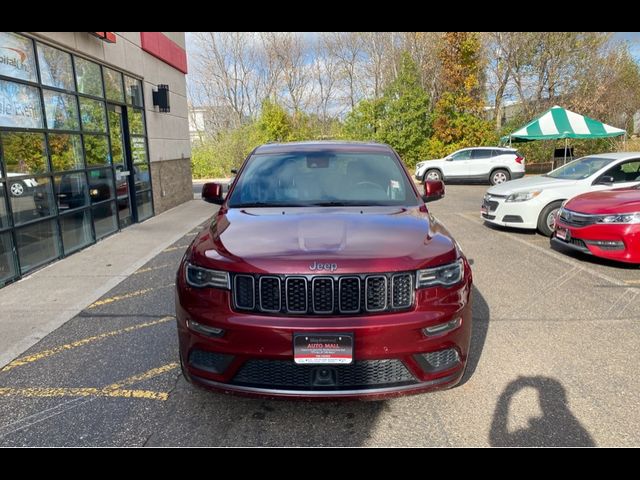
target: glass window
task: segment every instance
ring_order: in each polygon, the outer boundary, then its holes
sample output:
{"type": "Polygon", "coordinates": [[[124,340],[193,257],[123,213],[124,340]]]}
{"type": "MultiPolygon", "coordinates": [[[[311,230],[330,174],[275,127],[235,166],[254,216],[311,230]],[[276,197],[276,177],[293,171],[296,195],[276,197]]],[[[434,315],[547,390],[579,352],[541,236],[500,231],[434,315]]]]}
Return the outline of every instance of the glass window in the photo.
{"type": "Polygon", "coordinates": [[[96,169],[88,171],[89,183],[89,195],[92,203],[97,203],[114,198],[115,193],[114,188],[113,173],[111,169],[96,169]]]}
{"type": "Polygon", "coordinates": [[[134,173],[135,187],[137,191],[147,190],[151,188],[149,168],[149,164],[141,164],[139,165],[134,165],[134,173]]]}
{"type": "Polygon", "coordinates": [[[0,285],[16,276],[16,268],[13,255],[12,239],[10,233],[0,233],[0,285]]]}
{"type": "Polygon", "coordinates": [[[10,32],[0,32],[0,75],[6,76],[28,81],[37,82],[37,75],[32,41],[26,37],[10,32]]]}
{"type": "Polygon", "coordinates": [[[119,102],[124,102],[124,96],[122,75],[121,73],[106,67],[103,67],[104,77],[106,92],[106,99],[113,100],[119,102]]]}
{"type": "Polygon", "coordinates": [[[30,225],[16,230],[16,239],[22,274],[39,266],[60,256],[57,227],[55,221],[51,220],[30,225]]]}
{"type": "Polygon", "coordinates": [[[128,105],[129,104],[138,107],[143,107],[142,84],[140,80],[124,75],[124,79],[125,83],[126,101],[128,105]]]}
{"type": "Polygon", "coordinates": [[[465,151],[460,151],[455,153],[451,155],[451,157],[454,161],[465,160],[469,160],[471,157],[471,150],[463,150],[465,151]]]}
{"type": "Polygon", "coordinates": [[[96,166],[106,165],[110,164],[109,146],[108,145],[107,136],[103,135],[90,135],[86,134],[84,137],[84,144],[85,148],[86,162],[89,167],[96,166]]]}
{"type": "Polygon", "coordinates": [[[78,57],[74,57],[76,78],[79,93],[81,93],[100,97],[104,96],[103,86],[102,82],[100,66],[97,64],[87,60],[78,57]]]}
{"type": "Polygon", "coordinates": [[[136,202],[138,214],[138,220],[141,221],[152,216],[153,215],[152,196],[151,191],[139,193],[136,196],[136,202]]]}
{"type": "Polygon", "coordinates": [[[0,127],[37,128],[43,128],[43,123],[40,97],[38,88],[3,80],[0,80],[0,127]]]}
{"type": "Polygon", "coordinates": [[[37,43],[39,67],[42,85],[45,85],[67,90],[75,90],[71,58],[70,54],[47,45],[37,43]]]}
{"type": "Polygon", "coordinates": [[[106,115],[105,106],[103,102],[82,97],[79,98],[80,104],[80,108],[82,123],[82,127],[84,131],[102,132],[106,133],[106,115]]]}
{"type": "Polygon", "coordinates": [[[133,163],[147,163],[146,145],[145,137],[131,137],[131,146],[133,163]]]}
{"type": "Polygon", "coordinates": [[[55,191],[58,204],[58,209],[61,214],[66,210],[72,210],[78,208],[83,207],[88,205],[86,177],[84,173],[74,173],[54,177],[55,191]]]}
{"type": "Polygon", "coordinates": [[[8,178],[19,175],[40,174],[48,171],[48,166],[46,158],[45,143],[45,139],[44,134],[39,133],[17,132],[2,132],[0,135],[4,157],[4,161],[7,171],[8,178]]]}
{"type": "Polygon", "coordinates": [[[59,171],[76,170],[84,168],[83,156],[81,138],[79,134],[57,134],[51,133],[48,135],[49,151],[51,158],[52,167],[54,171],[59,171]]]}
{"type": "Polygon", "coordinates": [[[123,147],[122,122],[121,117],[121,107],[112,105],[109,105],[109,109],[108,113],[109,119],[109,125],[111,145],[113,164],[124,164],[123,147]]]}
{"type": "Polygon", "coordinates": [[[492,150],[484,149],[475,149],[477,150],[472,150],[471,158],[474,159],[487,159],[492,157],[492,150]]]}
{"type": "Polygon", "coordinates": [[[79,123],[77,101],[77,97],[74,95],[60,93],[48,90],[43,90],[47,127],[50,129],[73,130],[79,130],[79,123]]]}
{"type": "Polygon", "coordinates": [[[142,110],[136,109],[130,109],[129,113],[129,129],[131,134],[136,135],[144,135],[145,131],[144,130],[144,118],[142,110]]]}
{"type": "Polygon", "coordinates": [[[621,163],[607,170],[602,176],[609,176],[613,178],[613,183],[625,183],[629,182],[640,181],[640,173],[637,171],[640,164],[637,159],[632,161],[621,163]]]}
{"type": "Polygon", "coordinates": [[[88,210],[66,214],[60,217],[60,227],[62,231],[62,236],[64,251],[66,255],[83,247],[88,245],[93,242],[93,234],[91,230],[91,222],[88,210]]]}
{"type": "Polygon", "coordinates": [[[9,216],[4,195],[5,195],[5,187],[3,182],[0,182],[0,230],[7,228],[10,226],[9,220],[9,216]]]}
{"type": "Polygon", "coordinates": [[[14,222],[17,225],[53,215],[55,214],[55,209],[51,182],[49,178],[30,178],[26,177],[21,179],[8,182],[12,192],[10,196],[11,200],[11,206],[14,222]],[[18,183],[22,186],[19,196],[13,193],[13,185],[18,183]]]}
{"type": "Polygon", "coordinates": [[[556,169],[546,174],[547,177],[571,180],[579,180],[587,178],[606,166],[614,160],[609,158],[589,157],[582,157],[556,169]]]}
{"type": "Polygon", "coordinates": [[[109,202],[94,206],[92,209],[96,238],[101,238],[116,231],[118,227],[116,212],[115,202],[109,202]]]}

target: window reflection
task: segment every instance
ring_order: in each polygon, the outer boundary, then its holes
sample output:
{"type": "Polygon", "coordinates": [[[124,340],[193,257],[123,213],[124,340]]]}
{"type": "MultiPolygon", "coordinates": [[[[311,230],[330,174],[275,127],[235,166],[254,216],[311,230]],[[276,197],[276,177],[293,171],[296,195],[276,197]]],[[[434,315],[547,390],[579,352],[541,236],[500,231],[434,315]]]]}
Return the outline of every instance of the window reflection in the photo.
{"type": "Polygon", "coordinates": [[[0,285],[16,276],[16,269],[13,257],[13,251],[11,235],[8,233],[0,233],[0,285]]]}
{"type": "Polygon", "coordinates": [[[106,134],[106,120],[105,107],[103,102],[82,97],[80,97],[80,107],[82,123],[82,127],[84,131],[105,132],[106,134]]]}
{"type": "Polygon", "coordinates": [[[75,90],[71,61],[71,55],[67,53],[44,44],[37,44],[39,66],[42,84],[66,90],[75,90]]]}
{"type": "Polygon", "coordinates": [[[57,228],[55,221],[51,220],[30,225],[16,230],[16,240],[21,269],[23,274],[39,266],[60,256],[57,228]]]}
{"type": "Polygon", "coordinates": [[[4,196],[5,194],[5,187],[3,182],[0,182],[0,230],[10,227],[8,213],[4,196]]]}
{"type": "Polygon", "coordinates": [[[0,64],[0,75],[6,76],[28,81],[37,82],[37,75],[34,57],[33,44],[31,40],[20,35],[10,32],[0,32],[0,45],[2,47],[2,54],[3,60],[0,64]]]}
{"type": "Polygon", "coordinates": [[[78,108],[75,95],[65,94],[47,90],[43,91],[45,106],[45,114],[47,122],[47,127],[51,129],[70,130],[79,130],[78,108]]]}
{"type": "Polygon", "coordinates": [[[124,75],[126,76],[124,78],[125,82],[126,100],[128,104],[139,107],[143,107],[142,88],[142,84],[140,80],[124,75]]]}
{"type": "Polygon", "coordinates": [[[55,134],[51,133],[48,135],[49,147],[49,151],[51,158],[52,166],[54,171],[76,170],[84,168],[82,145],[80,135],[72,134],[55,134]]]}
{"type": "Polygon", "coordinates": [[[76,79],[78,87],[78,91],[85,94],[96,96],[103,97],[103,89],[100,66],[97,64],[78,57],[74,57],[75,63],[76,79]]]}
{"type": "Polygon", "coordinates": [[[37,88],[3,80],[0,80],[0,127],[35,128],[43,128],[43,123],[42,111],[39,91],[37,88]]]}
{"type": "Polygon", "coordinates": [[[106,89],[106,98],[111,100],[124,103],[124,98],[122,74],[121,73],[106,67],[103,67],[105,87],[106,89]]]}
{"type": "Polygon", "coordinates": [[[121,107],[113,105],[108,105],[109,111],[108,111],[110,135],[113,164],[124,164],[123,147],[122,122],[121,113],[121,107]]]}
{"type": "Polygon", "coordinates": [[[14,223],[17,225],[53,215],[56,213],[54,204],[52,186],[49,177],[41,177],[36,179],[24,178],[17,180],[8,182],[10,186],[10,192],[13,191],[13,185],[20,181],[25,190],[23,194],[18,195],[12,194],[10,196],[14,223]]]}
{"type": "Polygon", "coordinates": [[[131,137],[131,146],[133,163],[146,163],[147,159],[146,148],[146,142],[144,137],[131,137]]]}
{"type": "Polygon", "coordinates": [[[100,238],[116,231],[118,227],[115,203],[113,202],[108,202],[93,207],[92,209],[96,238],[100,238]]]}
{"type": "Polygon", "coordinates": [[[66,214],[60,217],[60,227],[62,231],[62,237],[65,255],[90,244],[93,240],[93,234],[91,230],[89,211],[85,210],[77,212],[66,214]]]}
{"type": "Polygon", "coordinates": [[[139,193],[136,196],[136,202],[138,214],[138,219],[141,221],[152,216],[153,214],[152,196],[150,191],[139,193]]]}
{"type": "Polygon", "coordinates": [[[95,166],[108,165],[110,162],[110,158],[107,137],[103,135],[84,135],[84,140],[86,160],[88,166],[95,166]]]}
{"type": "Polygon", "coordinates": [[[92,203],[97,203],[114,198],[115,194],[114,192],[113,173],[111,169],[101,169],[97,170],[91,170],[88,172],[89,180],[89,196],[92,203]]]}
{"type": "Polygon", "coordinates": [[[140,165],[134,165],[134,171],[135,187],[136,191],[147,190],[151,188],[149,168],[148,164],[142,164],[140,165]]]}
{"type": "Polygon", "coordinates": [[[136,135],[144,135],[144,119],[142,110],[134,109],[130,109],[129,118],[129,125],[130,133],[136,135]]]}
{"type": "Polygon", "coordinates": [[[88,205],[88,196],[86,180],[84,173],[75,173],[54,177],[56,195],[58,204],[58,210],[61,213],[67,210],[73,210],[88,205]]]}
{"type": "Polygon", "coordinates": [[[48,165],[46,159],[44,134],[38,133],[16,132],[2,132],[0,136],[5,164],[9,178],[21,175],[33,175],[48,172],[48,165]]]}

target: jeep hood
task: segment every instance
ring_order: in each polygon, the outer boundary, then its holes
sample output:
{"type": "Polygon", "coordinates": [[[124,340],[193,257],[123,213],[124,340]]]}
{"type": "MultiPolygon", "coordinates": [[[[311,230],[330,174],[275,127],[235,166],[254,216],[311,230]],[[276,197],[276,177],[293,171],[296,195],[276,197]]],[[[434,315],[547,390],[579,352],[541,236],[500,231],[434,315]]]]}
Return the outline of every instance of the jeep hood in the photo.
{"type": "Polygon", "coordinates": [[[453,262],[458,256],[456,244],[443,226],[417,207],[303,207],[299,208],[256,208],[220,210],[209,228],[196,237],[187,254],[191,261],[204,267],[258,273],[313,273],[309,267],[315,262],[338,264],[335,274],[370,272],[404,271],[453,262]]]}

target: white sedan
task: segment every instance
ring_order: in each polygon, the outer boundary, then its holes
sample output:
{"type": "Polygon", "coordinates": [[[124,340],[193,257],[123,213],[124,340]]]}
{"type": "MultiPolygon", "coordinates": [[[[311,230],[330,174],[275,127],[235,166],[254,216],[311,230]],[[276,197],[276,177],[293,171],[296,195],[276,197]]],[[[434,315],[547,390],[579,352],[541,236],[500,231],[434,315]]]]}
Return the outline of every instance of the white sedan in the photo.
{"type": "Polygon", "coordinates": [[[592,155],[575,160],[544,175],[527,177],[491,187],[485,195],[481,210],[481,217],[487,222],[497,225],[523,229],[536,229],[547,237],[552,235],[555,215],[563,202],[577,195],[591,191],[632,186],[640,183],[640,152],[619,152],[592,155]]]}

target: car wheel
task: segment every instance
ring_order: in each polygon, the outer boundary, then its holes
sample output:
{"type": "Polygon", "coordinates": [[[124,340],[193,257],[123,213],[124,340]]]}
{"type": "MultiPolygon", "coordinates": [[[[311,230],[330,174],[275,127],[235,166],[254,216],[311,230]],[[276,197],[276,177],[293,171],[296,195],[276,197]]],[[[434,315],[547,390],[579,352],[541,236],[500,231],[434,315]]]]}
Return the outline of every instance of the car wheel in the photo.
{"type": "Polygon", "coordinates": [[[433,181],[438,181],[442,180],[442,176],[440,172],[438,170],[432,169],[431,170],[427,170],[424,175],[424,181],[428,180],[433,181]]]}
{"type": "Polygon", "coordinates": [[[13,197],[19,197],[25,194],[25,187],[23,183],[21,182],[17,182],[10,185],[10,192],[13,197]]]}
{"type": "Polygon", "coordinates": [[[491,185],[496,185],[504,183],[510,180],[510,174],[507,170],[501,169],[499,169],[494,171],[491,175],[490,180],[491,185]]]}
{"type": "Polygon", "coordinates": [[[547,237],[551,237],[554,230],[554,221],[556,215],[562,204],[561,200],[550,204],[545,207],[540,214],[537,227],[539,232],[547,237]]]}

